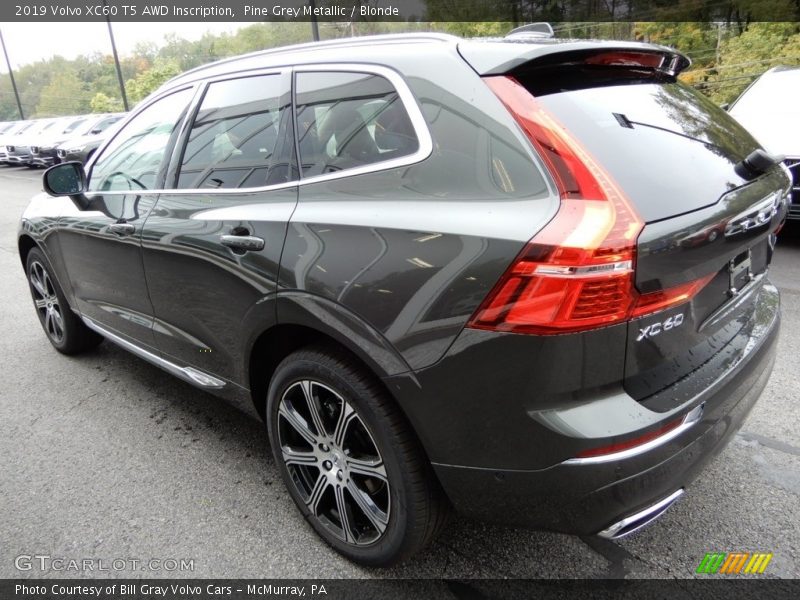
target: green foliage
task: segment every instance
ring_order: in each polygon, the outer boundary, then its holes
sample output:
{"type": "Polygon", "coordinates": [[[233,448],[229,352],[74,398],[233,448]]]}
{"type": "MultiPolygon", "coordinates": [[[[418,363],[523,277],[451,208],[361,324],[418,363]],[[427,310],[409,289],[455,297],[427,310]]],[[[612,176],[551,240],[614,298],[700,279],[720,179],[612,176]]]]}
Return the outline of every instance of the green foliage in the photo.
{"type": "Polygon", "coordinates": [[[72,73],[66,72],[58,72],[52,78],[49,84],[42,89],[36,109],[36,115],[40,117],[83,114],[89,110],[89,100],[88,93],[80,79],[72,73]]]}
{"type": "Polygon", "coordinates": [[[720,104],[734,100],[757,76],[770,68],[780,65],[800,65],[800,36],[797,23],[753,23],[740,35],[728,35],[719,44],[718,58],[704,66],[696,66],[694,70],[687,73],[686,81],[696,86],[713,100],[720,104]]]}
{"type": "Polygon", "coordinates": [[[169,59],[157,58],[154,64],[148,69],[141,72],[133,78],[126,82],[126,90],[130,103],[136,103],[143,99],[158,88],[164,83],[182,72],[177,59],[169,59]]]}
{"type": "Polygon", "coordinates": [[[90,108],[93,113],[119,112],[123,110],[122,100],[117,98],[113,98],[101,92],[97,92],[90,102],[90,108]]]}
{"type": "MultiPolygon", "coordinates": [[[[761,23],[753,21],[760,15],[769,14],[771,19],[796,9],[800,0],[725,0],[715,3],[712,13],[695,0],[659,0],[641,13],[651,18],[662,18],[668,14],[681,16],[682,22],[557,22],[557,15],[553,21],[557,37],[641,40],[674,47],[688,55],[694,64],[680,77],[719,103],[731,101],[760,73],[779,64],[800,64],[800,25],[797,21],[761,23]]],[[[195,41],[185,40],[174,34],[167,36],[160,47],[150,42],[138,44],[132,55],[120,57],[128,97],[133,105],[170,78],[188,69],[227,57],[278,46],[311,41],[311,28],[309,23],[252,23],[231,34],[206,35],[195,41]]],[[[57,57],[23,66],[14,71],[26,117],[121,110],[120,92],[113,59],[108,55],[94,53],[71,60],[57,57]]],[[[514,0],[507,3],[512,9],[507,22],[453,21],[467,8],[476,10],[480,3],[465,3],[460,0],[437,0],[424,3],[433,22],[320,22],[319,27],[321,39],[407,31],[440,31],[467,37],[503,36],[528,15],[538,10],[546,12],[566,7],[579,12],[592,3],[567,0],[514,0]]],[[[19,118],[8,74],[0,76],[0,121],[19,118]]],[[[602,4],[613,14],[625,3],[611,0],[602,4]]],[[[631,0],[630,6],[635,10],[641,2],[631,0]]]]}

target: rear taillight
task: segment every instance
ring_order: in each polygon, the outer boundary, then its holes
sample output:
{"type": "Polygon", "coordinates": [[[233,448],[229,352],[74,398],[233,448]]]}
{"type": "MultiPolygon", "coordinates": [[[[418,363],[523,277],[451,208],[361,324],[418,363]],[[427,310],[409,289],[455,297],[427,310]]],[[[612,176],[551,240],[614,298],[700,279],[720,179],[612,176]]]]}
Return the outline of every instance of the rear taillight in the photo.
{"type": "Polygon", "coordinates": [[[618,185],[572,135],[521,85],[510,76],[485,77],[486,82],[518,122],[545,162],[556,183],[562,201],[556,215],[525,247],[471,318],[468,326],[475,328],[537,334],[554,334],[581,331],[614,324],[685,301],[700,288],[670,290],[640,297],[634,286],[636,240],[644,224],[618,185]]]}

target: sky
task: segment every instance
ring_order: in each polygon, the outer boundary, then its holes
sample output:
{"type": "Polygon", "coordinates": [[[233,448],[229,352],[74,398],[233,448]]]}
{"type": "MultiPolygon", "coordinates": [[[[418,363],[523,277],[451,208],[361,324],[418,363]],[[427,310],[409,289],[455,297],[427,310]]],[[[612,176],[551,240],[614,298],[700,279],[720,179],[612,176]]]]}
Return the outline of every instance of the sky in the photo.
{"type": "MultiPolygon", "coordinates": [[[[111,49],[106,22],[88,23],[0,23],[10,60],[13,68],[58,55],[71,59],[79,55],[99,52],[110,55],[111,49]]],[[[165,36],[173,32],[188,40],[198,39],[207,31],[217,34],[224,32],[232,32],[252,23],[190,22],[173,23],[165,22],[152,23],[112,23],[118,53],[122,56],[130,54],[138,42],[152,42],[161,45],[165,36]]],[[[0,73],[8,71],[0,53],[0,73]]]]}

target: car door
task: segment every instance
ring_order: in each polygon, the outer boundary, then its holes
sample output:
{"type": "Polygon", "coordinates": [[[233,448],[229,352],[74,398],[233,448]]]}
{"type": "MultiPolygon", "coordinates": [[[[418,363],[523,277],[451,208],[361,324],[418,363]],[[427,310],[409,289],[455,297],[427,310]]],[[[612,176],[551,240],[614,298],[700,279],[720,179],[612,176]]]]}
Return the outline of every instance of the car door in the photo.
{"type": "Polygon", "coordinates": [[[274,293],[287,224],[297,200],[297,175],[291,119],[290,72],[272,71],[220,78],[206,82],[192,120],[186,124],[167,176],[168,184],[147,219],[143,234],[143,262],[155,318],[154,341],[166,359],[210,373],[247,387],[245,359],[254,334],[275,323],[274,293]]]}
{"type": "Polygon", "coordinates": [[[124,126],[89,167],[85,206],[63,217],[60,222],[59,239],[77,305],[82,315],[111,331],[139,344],[153,346],[152,330],[153,310],[148,294],[142,262],[140,237],[142,226],[157,200],[156,189],[161,187],[167,160],[195,91],[190,87],[156,99],[149,103],[124,126]]]}

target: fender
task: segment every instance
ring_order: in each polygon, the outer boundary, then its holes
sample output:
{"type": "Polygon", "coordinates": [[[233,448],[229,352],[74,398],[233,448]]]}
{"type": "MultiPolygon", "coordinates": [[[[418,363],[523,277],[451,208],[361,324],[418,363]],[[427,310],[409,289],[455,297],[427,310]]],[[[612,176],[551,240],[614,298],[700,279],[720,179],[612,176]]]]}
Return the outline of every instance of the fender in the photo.
{"type": "Polygon", "coordinates": [[[384,338],[382,334],[358,316],[342,305],[320,296],[300,291],[286,291],[277,293],[277,323],[300,325],[314,329],[336,340],[355,354],[373,370],[379,377],[383,378],[411,371],[411,368],[399,352],[384,338]]]}

